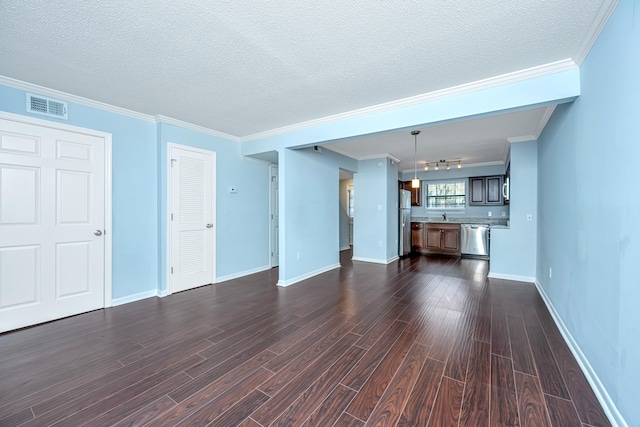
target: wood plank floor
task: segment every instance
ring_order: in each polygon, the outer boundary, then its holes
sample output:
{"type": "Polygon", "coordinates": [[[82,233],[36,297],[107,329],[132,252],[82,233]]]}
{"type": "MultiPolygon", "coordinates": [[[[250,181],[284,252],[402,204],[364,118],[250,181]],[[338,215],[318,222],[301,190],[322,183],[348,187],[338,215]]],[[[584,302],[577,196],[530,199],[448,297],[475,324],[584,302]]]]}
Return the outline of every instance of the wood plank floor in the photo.
{"type": "Polygon", "coordinates": [[[277,288],[277,269],[220,284],[202,287],[163,298],[152,298],[0,335],[0,426],[285,426],[610,426],[605,415],[533,285],[487,278],[487,261],[416,256],[384,266],[350,261],[347,253],[340,254],[344,266],[287,288],[277,288]]]}

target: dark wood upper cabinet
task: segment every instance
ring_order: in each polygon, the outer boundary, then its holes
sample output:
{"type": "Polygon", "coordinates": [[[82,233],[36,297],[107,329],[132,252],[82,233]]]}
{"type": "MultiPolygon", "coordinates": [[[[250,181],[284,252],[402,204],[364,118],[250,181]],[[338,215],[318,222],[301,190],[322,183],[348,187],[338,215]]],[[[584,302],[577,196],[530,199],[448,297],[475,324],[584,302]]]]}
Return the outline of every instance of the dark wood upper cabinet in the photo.
{"type": "Polygon", "coordinates": [[[421,188],[412,188],[411,183],[411,181],[406,181],[402,183],[403,187],[404,190],[411,191],[411,206],[421,206],[421,188]]]}
{"type": "Polygon", "coordinates": [[[472,177],[469,178],[469,205],[500,205],[504,204],[502,192],[502,186],[504,178],[501,174],[500,176],[472,177]]]}

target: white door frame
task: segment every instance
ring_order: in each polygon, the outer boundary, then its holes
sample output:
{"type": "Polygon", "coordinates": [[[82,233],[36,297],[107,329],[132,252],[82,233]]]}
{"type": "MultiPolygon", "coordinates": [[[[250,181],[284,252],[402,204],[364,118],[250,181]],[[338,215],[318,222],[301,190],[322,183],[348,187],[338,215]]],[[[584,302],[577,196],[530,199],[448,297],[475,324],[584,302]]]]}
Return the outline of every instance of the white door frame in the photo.
{"type": "Polygon", "coordinates": [[[0,111],[0,118],[16,122],[39,126],[59,130],[83,134],[104,139],[105,143],[105,197],[104,204],[105,208],[104,217],[104,292],[103,296],[104,302],[104,308],[112,307],[112,134],[110,133],[50,121],[42,119],[0,111]]]}
{"type": "Polygon", "coordinates": [[[171,252],[172,245],[171,226],[171,208],[172,204],[171,193],[171,152],[172,148],[176,148],[209,155],[213,154],[212,189],[214,193],[212,199],[212,220],[214,232],[214,253],[212,279],[212,283],[216,283],[216,268],[217,246],[217,231],[216,208],[216,197],[217,193],[216,184],[216,172],[217,168],[216,161],[217,156],[215,151],[203,149],[171,142],[168,141],[166,151],[166,194],[167,198],[166,213],[166,239],[167,243],[166,248],[166,295],[171,295],[173,292],[171,278],[171,267],[172,263],[171,252]]]}
{"type": "MultiPolygon", "coordinates": [[[[274,211],[274,201],[272,189],[272,178],[274,175],[274,169],[278,170],[278,164],[269,164],[269,222],[269,247],[268,251],[269,257],[269,263],[270,267],[274,267],[272,252],[273,245],[276,238],[273,232],[273,226],[271,217],[274,211]]],[[[279,181],[279,171],[276,175],[279,181]]],[[[278,265],[280,264],[278,260],[278,265]]],[[[278,186],[279,189],[279,183],[278,186]]],[[[278,250],[279,253],[279,247],[278,250]]]]}

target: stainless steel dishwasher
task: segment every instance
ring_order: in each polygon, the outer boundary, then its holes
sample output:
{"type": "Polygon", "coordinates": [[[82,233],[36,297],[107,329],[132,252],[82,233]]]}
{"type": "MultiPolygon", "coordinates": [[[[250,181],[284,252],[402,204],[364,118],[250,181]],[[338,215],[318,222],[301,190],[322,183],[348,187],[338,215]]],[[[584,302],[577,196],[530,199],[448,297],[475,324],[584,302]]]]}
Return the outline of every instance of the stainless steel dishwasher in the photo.
{"type": "Polygon", "coordinates": [[[485,224],[461,224],[461,252],[462,256],[489,259],[489,226],[485,224]]]}

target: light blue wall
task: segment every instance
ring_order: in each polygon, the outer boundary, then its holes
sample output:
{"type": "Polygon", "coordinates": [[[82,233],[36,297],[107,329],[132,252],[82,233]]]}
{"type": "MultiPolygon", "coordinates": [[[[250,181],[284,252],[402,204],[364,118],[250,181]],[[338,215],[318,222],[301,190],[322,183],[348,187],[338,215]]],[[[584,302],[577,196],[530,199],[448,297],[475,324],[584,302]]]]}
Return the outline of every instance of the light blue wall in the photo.
{"type": "MultiPolygon", "coordinates": [[[[166,291],[166,152],[167,143],[172,142],[217,151],[217,240],[216,251],[217,279],[269,266],[269,234],[268,224],[269,188],[268,167],[266,162],[240,157],[240,144],[175,126],[140,120],[80,105],[68,103],[69,120],[47,119],[56,122],[112,133],[112,217],[113,221],[112,240],[112,294],[114,299],[124,298],[151,291],[166,291]],[[238,194],[229,194],[228,189],[231,185],[239,188],[238,194]]],[[[25,113],[25,92],[0,85],[0,110],[41,119],[46,117],[25,113]]]]}
{"type": "Polygon", "coordinates": [[[399,221],[399,204],[398,173],[398,164],[385,158],[386,168],[386,191],[387,195],[386,210],[387,221],[386,246],[386,256],[387,262],[398,255],[399,221]]]}
{"type": "Polygon", "coordinates": [[[40,115],[29,114],[25,112],[26,92],[0,85],[0,110],[12,113],[110,133],[112,134],[112,186],[113,230],[107,230],[112,233],[112,298],[119,298],[156,289],[158,284],[157,251],[158,244],[157,227],[157,152],[155,124],[71,103],[68,104],[68,120],[50,119],[40,115]]]}
{"type": "Polygon", "coordinates": [[[269,255],[269,175],[267,162],[240,156],[239,143],[161,122],[158,126],[159,152],[159,241],[161,245],[159,253],[159,264],[160,290],[167,289],[166,276],[167,248],[167,143],[172,143],[210,150],[216,152],[216,281],[221,280],[258,269],[268,268],[270,264],[269,255]],[[238,190],[237,194],[232,194],[228,191],[231,186],[238,190]]]}
{"type": "Polygon", "coordinates": [[[537,141],[532,141],[515,143],[511,145],[510,156],[511,160],[510,175],[510,225],[508,229],[492,229],[490,244],[490,275],[511,276],[517,280],[535,281],[536,271],[536,236],[538,219],[537,210],[537,141]],[[527,214],[531,214],[532,221],[527,220],[527,214]]]}
{"type": "MultiPolygon", "coordinates": [[[[394,223],[389,223],[389,216],[391,209],[388,205],[394,206],[397,201],[397,172],[391,177],[395,185],[395,198],[392,196],[390,201],[389,187],[388,158],[362,160],[358,162],[358,173],[354,175],[355,204],[354,215],[354,226],[353,259],[367,260],[384,263],[390,258],[389,253],[390,244],[388,244],[390,227],[397,227],[397,212],[395,212],[395,219],[394,223]]],[[[396,228],[394,241],[397,237],[398,232],[396,228]]],[[[397,247],[394,254],[397,255],[397,247]]]]}
{"type": "Polygon", "coordinates": [[[559,106],[539,139],[539,220],[537,277],[561,318],[585,355],[628,425],[640,425],[640,393],[637,388],[640,377],[640,253],[640,199],[637,195],[640,171],[636,164],[640,156],[640,72],[640,7],[637,1],[622,0],[597,40],[581,68],[582,82],[581,97],[572,104],[559,106]],[[548,277],[549,266],[553,269],[552,279],[548,277]]]}
{"type": "Polygon", "coordinates": [[[572,101],[579,94],[580,76],[579,68],[575,68],[538,77],[424,102],[420,104],[378,112],[289,132],[285,134],[271,136],[242,143],[242,155],[251,155],[289,147],[298,147],[319,144],[324,142],[401,129],[408,129],[427,124],[439,123],[503,112],[572,101]]]}
{"type": "MultiPolygon", "coordinates": [[[[438,171],[432,170],[428,171],[420,170],[417,173],[418,178],[429,183],[436,183],[454,180],[464,180],[468,186],[468,177],[503,175],[505,174],[505,165],[489,165],[491,166],[468,167],[464,167],[460,169],[454,167],[449,170],[442,168],[438,171]]],[[[467,205],[463,211],[447,211],[447,217],[470,217],[479,218],[488,217],[488,212],[492,213],[492,218],[509,218],[509,205],[493,206],[469,206],[468,202],[469,192],[467,187],[467,205]],[[504,211],[506,217],[501,217],[504,211]]],[[[440,216],[443,211],[437,210],[427,210],[424,202],[426,187],[423,187],[423,196],[422,206],[413,206],[411,216],[418,217],[440,216]]],[[[414,172],[401,172],[401,181],[408,181],[413,178],[414,172]]],[[[428,184],[423,181],[423,185],[428,184]]]]}
{"type": "Polygon", "coordinates": [[[298,150],[284,149],[279,151],[280,231],[280,260],[279,283],[284,286],[294,283],[316,272],[339,266],[339,168],[353,171],[357,170],[357,164],[354,160],[328,150],[318,153],[307,148],[298,150]]]}

